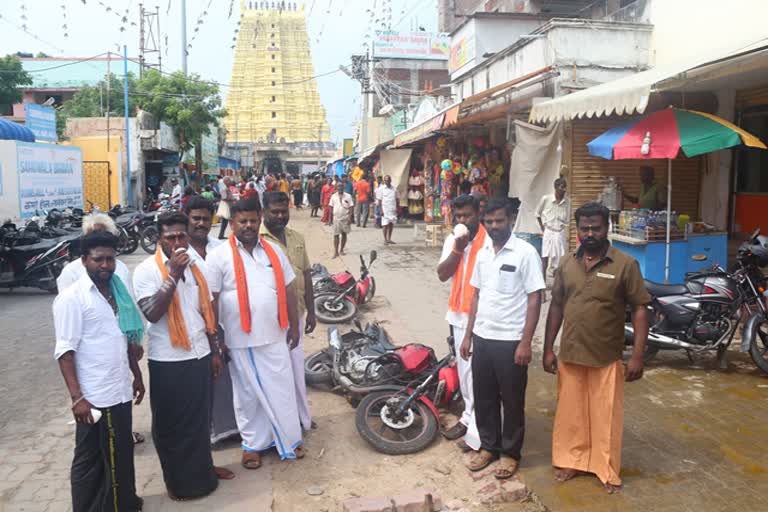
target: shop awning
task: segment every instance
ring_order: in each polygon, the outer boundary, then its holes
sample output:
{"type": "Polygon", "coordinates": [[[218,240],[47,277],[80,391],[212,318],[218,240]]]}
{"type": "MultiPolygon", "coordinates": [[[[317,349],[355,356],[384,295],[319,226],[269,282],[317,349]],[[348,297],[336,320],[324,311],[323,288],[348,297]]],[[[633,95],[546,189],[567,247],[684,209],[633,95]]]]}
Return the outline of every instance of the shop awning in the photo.
{"type": "Polygon", "coordinates": [[[597,117],[605,115],[643,113],[647,106],[651,93],[679,85],[679,80],[687,78],[689,74],[698,68],[715,64],[726,66],[731,59],[749,54],[766,50],[768,46],[768,38],[749,44],[741,44],[683,61],[663,65],[617,80],[596,86],[565,96],[534,105],[529,118],[531,122],[544,122],[587,117],[597,117]]]}
{"type": "Polygon", "coordinates": [[[457,103],[442,110],[433,117],[415,126],[398,133],[395,137],[393,147],[398,148],[404,145],[418,141],[431,136],[436,132],[453,124],[457,121],[461,105],[457,103]]]}
{"type": "Polygon", "coordinates": [[[2,118],[0,118],[0,139],[7,140],[16,140],[26,142],[35,142],[35,137],[33,132],[25,126],[13,122],[2,118]]]}

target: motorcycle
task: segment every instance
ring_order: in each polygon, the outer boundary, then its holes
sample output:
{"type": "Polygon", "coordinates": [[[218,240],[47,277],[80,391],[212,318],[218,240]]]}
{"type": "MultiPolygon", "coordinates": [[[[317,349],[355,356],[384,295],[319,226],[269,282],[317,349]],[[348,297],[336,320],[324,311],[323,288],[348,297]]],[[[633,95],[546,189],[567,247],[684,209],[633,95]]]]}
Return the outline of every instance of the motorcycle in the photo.
{"type": "Polygon", "coordinates": [[[143,214],[139,213],[125,213],[115,217],[115,223],[119,232],[118,239],[118,246],[117,248],[118,254],[131,254],[136,251],[139,245],[140,239],[139,227],[143,218],[143,214]]]}
{"type": "Polygon", "coordinates": [[[315,293],[315,309],[317,319],[321,322],[331,324],[347,322],[356,315],[358,306],[371,300],[375,294],[375,281],[370,272],[370,268],[378,256],[375,250],[370,253],[368,264],[360,254],[360,279],[356,280],[350,272],[346,271],[331,275],[323,265],[313,265],[313,289],[315,293]]]}
{"type": "MultiPolygon", "coordinates": [[[[683,285],[667,285],[646,281],[646,286],[653,299],[648,307],[650,325],[644,360],[649,361],[661,350],[685,350],[690,358],[693,353],[716,351],[719,365],[724,366],[724,356],[733,339],[741,321],[755,314],[766,316],[766,311],[761,296],[765,289],[765,280],[759,268],[768,262],[768,238],[765,247],[759,241],[759,229],[739,249],[736,265],[730,272],[717,265],[699,272],[689,273],[683,285]],[[756,257],[752,249],[760,247],[765,256],[756,257]]],[[[629,315],[625,324],[625,345],[632,345],[634,336],[633,326],[629,315]]]]}
{"type": "Polygon", "coordinates": [[[450,349],[448,354],[426,372],[426,376],[419,381],[396,389],[375,391],[368,394],[361,400],[356,409],[356,427],[360,436],[379,452],[391,455],[397,455],[415,453],[426,448],[435,440],[440,430],[440,414],[437,407],[453,407],[455,411],[461,403],[458,371],[455,362],[455,346],[453,338],[449,336],[448,341],[450,349]]]}
{"type": "Polygon", "coordinates": [[[0,287],[12,289],[19,287],[35,287],[56,294],[57,290],[56,280],[59,276],[63,268],[72,258],[70,249],[79,239],[79,235],[73,234],[57,239],[45,239],[33,244],[23,245],[15,245],[12,240],[5,238],[0,248],[0,287]]]}
{"type": "MultiPolygon", "coordinates": [[[[754,363],[764,372],[768,373],[768,311],[762,299],[766,296],[766,287],[764,282],[757,281],[758,285],[755,291],[759,298],[755,301],[755,305],[745,324],[742,334],[742,343],[740,348],[741,352],[748,352],[754,363]]],[[[768,237],[760,235],[758,228],[749,241],[741,245],[738,251],[738,260],[749,262],[751,268],[757,269],[768,266],[768,237]]]]}

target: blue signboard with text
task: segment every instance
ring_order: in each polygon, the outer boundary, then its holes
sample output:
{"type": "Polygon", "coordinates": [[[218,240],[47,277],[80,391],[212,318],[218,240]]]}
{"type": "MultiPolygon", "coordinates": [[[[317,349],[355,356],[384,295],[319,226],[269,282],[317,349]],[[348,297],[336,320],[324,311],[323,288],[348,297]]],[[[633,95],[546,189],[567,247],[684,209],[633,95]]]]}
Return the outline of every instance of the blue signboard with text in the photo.
{"type": "Polygon", "coordinates": [[[56,112],[54,108],[47,106],[30,103],[24,103],[25,113],[25,120],[26,126],[34,133],[36,141],[41,142],[57,142],[56,119],[56,112]]]}

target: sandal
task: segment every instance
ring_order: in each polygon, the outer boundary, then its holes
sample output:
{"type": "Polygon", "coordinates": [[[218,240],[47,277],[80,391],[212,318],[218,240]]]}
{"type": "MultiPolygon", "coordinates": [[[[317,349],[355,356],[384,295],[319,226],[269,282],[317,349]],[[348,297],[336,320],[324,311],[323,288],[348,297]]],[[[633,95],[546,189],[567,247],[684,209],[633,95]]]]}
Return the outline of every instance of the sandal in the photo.
{"type": "Polygon", "coordinates": [[[495,460],[494,454],[487,450],[481,449],[470,457],[469,461],[466,465],[467,469],[473,472],[476,472],[486,468],[495,460]]]}
{"type": "Polygon", "coordinates": [[[231,480],[235,478],[235,474],[231,471],[223,467],[214,466],[214,472],[216,475],[217,479],[222,480],[231,480]]]}
{"type": "Polygon", "coordinates": [[[519,465],[518,461],[510,457],[502,456],[494,472],[494,477],[499,480],[503,480],[511,478],[517,472],[519,465]]]}
{"type": "Polygon", "coordinates": [[[303,446],[299,446],[294,449],[294,453],[295,455],[297,460],[301,460],[302,459],[306,456],[306,452],[303,446]]]}
{"type": "Polygon", "coordinates": [[[137,432],[132,432],[133,441],[134,445],[137,445],[145,442],[145,437],[141,434],[137,432]]]}
{"type": "Polygon", "coordinates": [[[262,461],[261,454],[259,453],[243,451],[242,459],[241,460],[241,464],[245,469],[254,470],[259,469],[262,465],[262,461]]]}

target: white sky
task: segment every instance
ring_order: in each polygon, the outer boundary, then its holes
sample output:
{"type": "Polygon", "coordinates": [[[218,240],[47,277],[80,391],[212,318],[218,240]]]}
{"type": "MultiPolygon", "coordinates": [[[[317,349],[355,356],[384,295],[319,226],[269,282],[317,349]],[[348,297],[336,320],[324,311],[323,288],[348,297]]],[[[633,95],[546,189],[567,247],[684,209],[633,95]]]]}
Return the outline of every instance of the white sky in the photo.
{"type": "MultiPolygon", "coordinates": [[[[44,52],[54,57],[90,57],[109,50],[122,54],[122,45],[127,44],[129,57],[138,57],[139,33],[139,0],[0,0],[0,55],[21,51],[31,53],[44,52]],[[65,12],[68,37],[64,37],[65,12]],[[124,14],[129,22],[124,25],[120,20],[124,14]],[[27,26],[27,34],[20,28],[25,22],[27,26]]],[[[349,55],[362,52],[369,21],[368,9],[375,9],[383,19],[387,16],[382,10],[387,4],[391,4],[393,30],[410,30],[420,25],[428,31],[437,31],[437,0],[306,0],[308,24],[315,74],[336,70],[340,64],[349,64],[349,55]]],[[[230,0],[187,0],[188,41],[192,41],[188,63],[189,71],[221,83],[228,83],[231,71],[233,36],[239,16],[240,0],[235,0],[232,16],[228,18],[230,0]],[[206,10],[202,25],[197,24],[198,17],[206,10]],[[196,39],[192,40],[195,27],[200,27],[196,39]]],[[[340,72],[318,79],[319,90],[335,140],[353,136],[355,119],[359,119],[359,84],[340,72]]],[[[144,0],[147,9],[160,5],[160,33],[167,34],[168,44],[163,49],[163,71],[179,70],[181,66],[180,20],[181,0],[144,0]]]]}

